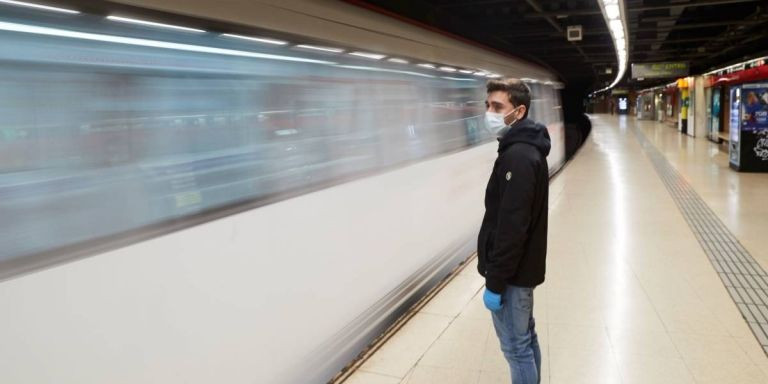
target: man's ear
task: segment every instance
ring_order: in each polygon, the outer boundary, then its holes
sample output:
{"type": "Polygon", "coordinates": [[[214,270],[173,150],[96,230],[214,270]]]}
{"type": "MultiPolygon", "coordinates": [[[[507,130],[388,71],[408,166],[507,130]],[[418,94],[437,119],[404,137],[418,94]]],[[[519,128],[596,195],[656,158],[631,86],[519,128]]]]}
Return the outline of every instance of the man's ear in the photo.
{"type": "Polygon", "coordinates": [[[526,115],[527,109],[525,105],[521,105],[519,108],[518,116],[515,116],[519,119],[517,120],[522,120],[525,115],[526,115]]]}

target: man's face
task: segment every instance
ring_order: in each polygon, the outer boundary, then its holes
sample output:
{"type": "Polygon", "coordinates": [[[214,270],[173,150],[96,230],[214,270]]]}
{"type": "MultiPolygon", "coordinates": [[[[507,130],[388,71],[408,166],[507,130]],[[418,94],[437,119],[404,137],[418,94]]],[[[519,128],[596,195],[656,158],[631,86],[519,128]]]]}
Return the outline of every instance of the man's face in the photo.
{"type": "Polygon", "coordinates": [[[504,123],[508,124],[513,121],[522,119],[525,113],[525,106],[514,106],[509,100],[508,94],[503,91],[496,91],[488,93],[486,101],[486,112],[500,113],[505,116],[504,123]]]}

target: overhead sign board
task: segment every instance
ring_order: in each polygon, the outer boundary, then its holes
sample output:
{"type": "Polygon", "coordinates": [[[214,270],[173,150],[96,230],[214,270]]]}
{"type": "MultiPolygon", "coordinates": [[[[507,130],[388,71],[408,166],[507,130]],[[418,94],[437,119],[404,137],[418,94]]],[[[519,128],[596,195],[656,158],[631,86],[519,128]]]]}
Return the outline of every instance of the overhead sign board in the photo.
{"type": "Polygon", "coordinates": [[[660,62],[656,63],[632,63],[632,78],[675,78],[688,76],[689,72],[689,64],[686,62],[660,62]]]}

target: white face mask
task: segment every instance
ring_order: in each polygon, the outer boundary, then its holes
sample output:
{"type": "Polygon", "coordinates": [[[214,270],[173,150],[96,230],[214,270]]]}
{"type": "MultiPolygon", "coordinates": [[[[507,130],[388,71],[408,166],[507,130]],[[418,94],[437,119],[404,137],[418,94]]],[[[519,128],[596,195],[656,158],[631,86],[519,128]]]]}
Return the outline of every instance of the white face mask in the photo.
{"type": "Polygon", "coordinates": [[[485,113],[485,121],[487,129],[497,135],[504,132],[505,128],[512,125],[518,121],[518,119],[514,119],[510,124],[505,124],[504,119],[508,116],[516,111],[518,109],[515,109],[505,115],[500,113],[488,112],[485,113]]]}

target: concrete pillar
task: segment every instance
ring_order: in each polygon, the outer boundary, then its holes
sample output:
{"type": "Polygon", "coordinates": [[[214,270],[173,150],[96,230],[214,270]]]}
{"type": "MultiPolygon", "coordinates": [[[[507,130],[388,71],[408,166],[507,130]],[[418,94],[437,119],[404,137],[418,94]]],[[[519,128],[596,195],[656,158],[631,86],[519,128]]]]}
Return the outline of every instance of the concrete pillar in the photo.
{"type": "Polygon", "coordinates": [[[708,98],[706,97],[707,93],[705,91],[705,76],[697,76],[695,79],[694,91],[695,95],[694,101],[695,105],[694,109],[695,115],[695,127],[694,136],[703,138],[707,137],[707,123],[708,119],[707,112],[707,108],[708,98]]]}

